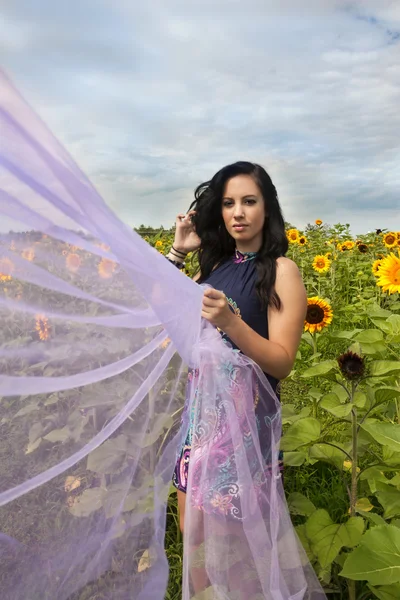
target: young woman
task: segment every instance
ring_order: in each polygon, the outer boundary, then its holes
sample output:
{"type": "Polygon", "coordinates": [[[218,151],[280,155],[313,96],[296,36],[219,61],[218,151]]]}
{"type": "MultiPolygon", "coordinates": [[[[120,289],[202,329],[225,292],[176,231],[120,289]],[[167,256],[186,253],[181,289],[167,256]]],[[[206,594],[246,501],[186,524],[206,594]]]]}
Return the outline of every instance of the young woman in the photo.
{"type": "MultiPolygon", "coordinates": [[[[200,270],[194,278],[200,283],[207,283],[212,287],[205,289],[201,316],[217,327],[225,341],[257,363],[265,373],[274,391],[279,394],[279,382],[291,373],[301,337],[307,306],[306,292],[297,265],[285,256],[288,246],[283,219],[276,190],[269,176],[261,166],[247,162],[238,162],[221,169],[213,178],[196,189],[195,198],[188,213],[178,215],[174,243],[167,258],[179,267],[189,252],[198,250],[200,270]]],[[[176,466],[173,482],[178,491],[181,530],[184,526],[186,496],[192,433],[190,429],[176,466]]],[[[261,450],[263,450],[263,405],[260,401],[255,408],[261,450]]]]}

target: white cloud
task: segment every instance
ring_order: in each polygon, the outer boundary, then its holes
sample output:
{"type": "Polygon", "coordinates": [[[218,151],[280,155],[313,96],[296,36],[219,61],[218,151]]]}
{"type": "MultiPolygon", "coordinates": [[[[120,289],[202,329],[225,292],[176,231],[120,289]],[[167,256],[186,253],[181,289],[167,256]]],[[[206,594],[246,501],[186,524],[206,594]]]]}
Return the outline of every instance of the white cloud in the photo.
{"type": "Polygon", "coordinates": [[[194,187],[226,163],[244,158],[265,164],[277,186],[286,218],[299,226],[318,217],[330,222],[347,221],[357,233],[377,226],[400,229],[398,190],[399,179],[400,83],[400,8],[398,2],[367,0],[351,2],[327,0],[279,2],[268,0],[220,0],[216,3],[150,0],[146,5],[119,0],[114,3],[75,0],[63,7],[45,0],[33,4],[26,0],[15,0],[3,9],[9,33],[2,38],[2,56],[6,67],[121,218],[133,225],[142,223],[169,225],[180,211],[190,204],[194,187]]]}

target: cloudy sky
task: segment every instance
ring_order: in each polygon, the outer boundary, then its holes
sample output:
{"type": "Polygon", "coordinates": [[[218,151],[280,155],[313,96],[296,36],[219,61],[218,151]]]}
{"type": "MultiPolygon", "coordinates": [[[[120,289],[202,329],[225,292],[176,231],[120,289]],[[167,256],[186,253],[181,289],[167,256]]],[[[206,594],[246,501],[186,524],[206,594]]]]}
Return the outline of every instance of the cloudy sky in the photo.
{"type": "Polygon", "coordinates": [[[276,184],[286,220],[300,227],[319,218],[331,223],[350,222],[354,235],[377,227],[400,230],[400,2],[396,0],[212,0],[68,0],[0,0],[0,63],[87,174],[120,217],[131,225],[171,226],[176,214],[189,206],[195,185],[210,178],[223,165],[238,160],[253,160],[265,166],[276,184]]]}

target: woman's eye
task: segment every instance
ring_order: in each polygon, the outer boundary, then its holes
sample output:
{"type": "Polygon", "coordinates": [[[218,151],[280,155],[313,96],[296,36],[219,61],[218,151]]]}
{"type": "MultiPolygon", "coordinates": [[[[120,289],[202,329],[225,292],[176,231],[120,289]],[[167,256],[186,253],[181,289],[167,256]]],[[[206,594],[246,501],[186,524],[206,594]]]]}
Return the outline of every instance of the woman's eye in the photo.
{"type": "Polygon", "coordinates": [[[245,203],[250,204],[255,204],[255,200],[253,199],[249,199],[245,201],[247,202],[245,203]]]}
{"type": "Polygon", "coordinates": [[[232,202],[228,201],[225,201],[224,204],[225,207],[228,207],[232,205],[232,202]]]}

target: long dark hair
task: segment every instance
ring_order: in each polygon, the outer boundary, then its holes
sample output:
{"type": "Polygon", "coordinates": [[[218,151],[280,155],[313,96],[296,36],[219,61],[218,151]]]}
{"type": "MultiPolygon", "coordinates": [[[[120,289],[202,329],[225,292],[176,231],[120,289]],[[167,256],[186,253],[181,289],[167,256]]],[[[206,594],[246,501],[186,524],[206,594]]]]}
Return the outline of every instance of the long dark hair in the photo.
{"type": "Polygon", "coordinates": [[[196,210],[193,221],[197,233],[201,240],[198,256],[201,276],[199,282],[205,280],[211,273],[214,267],[232,257],[235,249],[235,241],[226,230],[222,215],[222,198],[225,186],[228,180],[238,175],[248,175],[252,177],[259,188],[265,202],[266,217],[263,229],[263,238],[262,245],[255,259],[257,272],[256,292],[263,309],[272,306],[281,310],[281,300],[275,290],[276,270],[276,259],[285,255],[288,249],[288,242],[285,231],[284,221],[279,203],[276,189],[271,179],[263,167],[249,162],[241,161],[230,165],[226,166],[216,173],[212,179],[198,186],[195,191],[195,199],[189,208],[196,210]]]}

